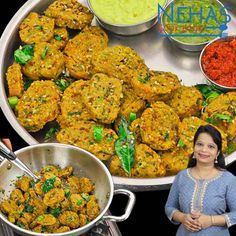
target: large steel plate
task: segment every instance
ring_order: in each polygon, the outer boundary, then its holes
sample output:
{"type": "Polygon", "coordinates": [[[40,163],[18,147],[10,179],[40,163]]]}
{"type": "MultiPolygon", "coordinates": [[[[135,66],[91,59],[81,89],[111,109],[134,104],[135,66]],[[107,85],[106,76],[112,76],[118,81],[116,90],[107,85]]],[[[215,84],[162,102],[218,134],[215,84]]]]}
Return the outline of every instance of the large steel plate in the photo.
{"type": "MultiPolygon", "coordinates": [[[[111,46],[119,44],[131,47],[137,51],[145,61],[146,65],[151,69],[155,70],[168,71],[172,72],[178,75],[179,79],[182,80],[183,84],[188,86],[200,83],[206,83],[206,81],[200,70],[198,61],[200,52],[189,52],[179,49],[166,38],[160,36],[158,32],[158,25],[156,25],[146,32],[138,35],[125,37],[126,36],[120,36],[109,33],[109,46],[111,46]]],[[[54,0],[28,0],[18,11],[10,21],[2,35],[0,43],[0,98],[0,104],[5,115],[9,122],[18,134],[30,145],[44,142],[44,138],[45,130],[35,133],[29,133],[19,124],[12,110],[8,105],[5,90],[5,75],[7,67],[13,62],[13,53],[19,46],[20,41],[18,34],[18,27],[21,21],[28,15],[30,11],[42,12],[54,0]]],[[[174,180],[174,176],[157,178],[135,178],[115,177],[114,175],[113,179],[114,183],[117,188],[125,188],[134,191],[144,191],[168,189],[174,180]]],[[[235,0],[221,0],[222,3],[230,7],[229,12],[232,19],[228,25],[227,34],[236,34],[236,4],[235,0]]],[[[228,165],[229,164],[236,160],[236,151],[225,158],[228,165]]],[[[79,0],[82,4],[86,5],[86,0],[79,0]]],[[[95,18],[92,23],[97,25],[95,18]]]]}

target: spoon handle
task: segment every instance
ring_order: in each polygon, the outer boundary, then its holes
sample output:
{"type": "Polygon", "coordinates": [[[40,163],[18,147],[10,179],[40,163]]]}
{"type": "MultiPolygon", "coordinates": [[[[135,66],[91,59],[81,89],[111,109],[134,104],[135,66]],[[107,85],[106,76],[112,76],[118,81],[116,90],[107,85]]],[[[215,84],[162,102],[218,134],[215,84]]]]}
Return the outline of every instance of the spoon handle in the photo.
{"type": "Polygon", "coordinates": [[[7,148],[5,144],[0,141],[0,156],[1,160],[6,159],[11,162],[15,165],[21,169],[25,172],[36,181],[40,179],[41,178],[37,176],[19,159],[18,159],[14,152],[7,148]]]}
{"type": "Polygon", "coordinates": [[[40,177],[36,176],[24,163],[19,160],[21,159],[16,158],[15,160],[11,160],[12,163],[21,169],[25,172],[26,172],[26,174],[33,178],[34,181],[37,182],[35,181],[40,180],[40,177]]]}
{"type": "Polygon", "coordinates": [[[13,160],[17,159],[16,158],[15,154],[2,142],[0,140],[0,154],[2,158],[7,159],[10,161],[13,160]]]}

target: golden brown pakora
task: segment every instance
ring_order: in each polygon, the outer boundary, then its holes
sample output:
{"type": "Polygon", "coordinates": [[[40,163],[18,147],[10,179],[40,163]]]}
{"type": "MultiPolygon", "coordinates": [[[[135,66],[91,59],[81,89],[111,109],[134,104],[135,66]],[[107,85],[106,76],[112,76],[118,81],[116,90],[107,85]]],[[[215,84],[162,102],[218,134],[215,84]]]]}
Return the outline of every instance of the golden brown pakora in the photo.
{"type": "Polygon", "coordinates": [[[19,64],[15,63],[12,64],[12,65],[8,67],[6,75],[7,85],[8,85],[9,97],[14,96],[21,97],[24,91],[23,74],[22,76],[21,67],[19,64]]]}
{"type": "Polygon", "coordinates": [[[96,26],[90,26],[92,27],[87,27],[78,34],[74,38],[70,39],[66,46],[64,50],[66,66],[69,72],[70,76],[80,79],[89,79],[92,75],[92,69],[91,60],[94,54],[102,50],[107,47],[108,41],[108,36],[103,30],[96,26]]]}
{"type": "Polygon", "coordinates": [[[57,0],[48,6],[48,8],[43,13],[47,16],[55,19],[55,24],[60,27],[67,27],[71,29],[77,29],[81,30],[85,27],[91,24],[93,17],[93,15],[86,6],[84,6],[76,0],[57,0]]]}
{"type": "Polygon", "coordinates": [[[54,28],[55,23],[53,19],[44,15],[39,15],[39,14],[35,12],[31,12],[21,23],[19,27],[19,34],[21,41],[25,43],[26,44],[30,44],[42,42],[46,42],[53,38],[54,28]]]}
{"type": "Polygon", "coordinates": [[[99,73],[101,74],[96,74],[88,81],[87,86],[84,87],[82,95],[82,99],[84,104],[94,120],[102,123],[109,124],[113,122],[117,117],[120,110],[120,106],[122,95],[123,97],[122,90],[122,85],[120,81],[116,78],[112,77],[108,77],[107,75],[99,73]]]}
{"type": "Polygon", "coordinates": [[[16,110],[17,118],[21,125],[31,132],[35,132],[43,128],[46,123],[55,119],[59,113],[59,109],[60,93],[58,89],[55,84],[51,81],[34,81],[28,89],[19,100],[16,106],[16,110]]]}
{"type": "Polygon", "coordinates": [[[64,57],[62,53],[62,52],[57,49],[51,44],[42,42],[43,43],[36,43],[34,46],[34,55],[31,60],[29,60],[26,64],[22,66],[22,70],[23,74],[34,80],[39,80],[40,78],[49,79],[56,79],[62,72],[64,68],[64,57]]]}
{"type": "Polygon", "coordinates": [[[167,105],[163,102],[156,102],[149,108],[148,108],[142,113],[140,125],[140,129],[142,140],[144,143],[148,145],[155,150],[167,150],[175,147],[178,138],[177,133],[177,129],[179,122],[179,117],[172,108],[167,105]]]}

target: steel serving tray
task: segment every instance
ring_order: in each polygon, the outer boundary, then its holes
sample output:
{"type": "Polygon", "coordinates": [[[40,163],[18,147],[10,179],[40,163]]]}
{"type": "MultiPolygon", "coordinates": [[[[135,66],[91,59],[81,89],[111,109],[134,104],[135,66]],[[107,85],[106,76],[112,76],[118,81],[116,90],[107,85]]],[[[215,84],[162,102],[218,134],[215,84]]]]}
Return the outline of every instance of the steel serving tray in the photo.
{"type": "MultiPolygon", "coordinates": [[[[110,33],[108,33],[109,39],[109,46],[111,46],[119,44],[128,46],[136,50],[145,61],[146,65],[153,70],[169,71],[177,74],[183,84],[189,86],[201,83],[206,83],[206,80],[201,72],[198,61],[200,52],[190,52],[184,51],[175,46],[168,38],[161,37],[158,32],[159,32],[158,23],[144,33],[133,36],[121,36],[110,33]]],[[[2,35],[0,43],[0,99],[0,104],[4,114],[15,131],[30,145],[44,142],[45,130],[31,134],[24,129],[18,122],[12,110],[8,104],[5,89],[5,73],[7,68],[13,61],[13,53],[19,46],[18,27],[21,21],[28,15],[30,11],[42,12],[54,0],[28,0],[18,11],[10,21],[2,35]]],[[[116,188],[125,188],[134,191],[146,191],[168,189],[174,180],[174,176],[163,177],[159,178],[130,178],[113,176],[113,180],[116,188]]],[[[236,34],[236,0],[222,0],[221,2],[225,5],[230,7],[229,12],[232,19],[228,25],[227,34],[236,34]]],[[[230,155],[226,157],[226,163],[229,164],[236,160],[236,151],[230,155]]],[[[92,25],[99,25],[94,18],[92,25]]],[[[86,0],[79,0],[82,4],[86,5],[86,0]]]]}

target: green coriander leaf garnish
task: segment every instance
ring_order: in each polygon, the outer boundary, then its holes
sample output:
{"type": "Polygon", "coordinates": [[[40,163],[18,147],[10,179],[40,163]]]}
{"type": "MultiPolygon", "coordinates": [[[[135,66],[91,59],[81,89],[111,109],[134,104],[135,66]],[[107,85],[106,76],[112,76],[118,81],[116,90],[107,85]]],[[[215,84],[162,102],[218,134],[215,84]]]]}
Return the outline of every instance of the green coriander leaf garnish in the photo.
{"type": "Polygon", "coordinates": [[[70,190],[66,190],[64,191],[65,193],[65,197],[68,198],[71,194],[70,190]]]}
{"type": "Polygon", "coordinates": [[[70,116],[80,116],[81,114],[81,112],[77,111],[75,112],[68,112],[67,115],[70,116]]]}
{"type": "Polygon", "coordinates": [[[80,205],[84,202],[82,201],[84,200],[81,199],[77,200],[76,204],[77,202],[77,205],[80,205]]]}
{"type": "Polygon", "coordinates": [[[134,121],[137,117],[136,118],[136,113],[131,112],[129,117],[129,121],[130,123],[134,121]]]}
{"type": "Polygon", "coordinates": [[[50,209],[49,213],[50,211],[50,215],[51,213],[54,217],[58,217],[60,215],[61,211],[61,209],[60,208],[56,208],[54,209],[50,209]]]}
{"type": "Polygon", "coordinates": [[[112,133],[108,135],[107,139],[108,143],[111,143],[113,141],[114,137],[114,135],[112,133]]]}
{"type": "Polygon", "coordinates": [[[89,201],[89,197],[84,193],[82,193],[81,196],[87,201],[89,201]]]}
{"type": "Polygon", "coordinates": [[[21,47],[14,52],[14,57],[16,62],[23,65],[27,63],[30,59],[31,60],[34,55],[34,45],[26,45],[22,47],[21,47]]]}
{"type": "Polygon", "coordinates": [[[95,140],[100,141],[103,139],[103,127],[93,127],[93,135],[95,140]]]}
{"type": "Polygon", "coordinates": [[[230,154],[234,152],[235,150],[236,152],[236,142],[231,141],[228,145],[226,150],[225,153],[229,155],[230,154]]]}
{"type": "Polygon", "coordinates": [[[43,28],[43,26],[41,25],[35,25],[34,27],[39,30],[42,30],[43,28]]]}
{"type": "Polygon", "coordinates": [[[47,141],[53,138],[53,136],[54,138],[56,134],[58,130],[58,129],[54,127],[50,128],[46,133],[44,139],[44,141],[47,141]]]}
{"type": "Polygon", "coordinates": [[[62,40],[62,36],[58,35],[54,35],[54,39],[58,41],[61,41],[62,40]]]}
{"type": "Polygon", "coordinates": [[[166,132],[164,135],[164,140],[168,140],[169,138],[169,132],[166,132]]]}
{"type": "Polygon", "coordinates": [[[181,148],[185,146],[185,145],[183,141],[184,140],[179,139],[177,145],[178,147],[182,147],[181,148]]]}
{"type": "Polygon", "coordinates": [[[8,102],[11,108],[14,109],[17,104],[19,99],[17,98],[19,97],[13,96],[12,97],[8,97],[8,102]]]}
{"type": "Polygon", "coordinates": [[[215,113],[213,114],[209,117],[208,117],[206,121],[209,123],[213,124],[217,124],[224,121],[224,122],[231,123],[232,123],[232,119],[233,120],[231,116],[224,114],[219,113],[215,113]]]}
{"type": "Polygon", "coordinates": [[[23,211],[25,212],[32,213],[33,211],[33,206],[32,206],[28,204],[26,204],[23,211]]]}
{"type": "Polygon", "coordinates": [[[44,48],[42,53],[41,56],[43,59],[47,56],[46,55],[50,48],[48,46],[44,46],[46,47],[44,48]]]}
{"type": "Polygon", "coordinates": [[[45,181],[42,187],[43,192],[46,193],[50,191],[54,186],[54,184],[56,180],[56,176],[51,178],[50,178],[45,181]]]}

